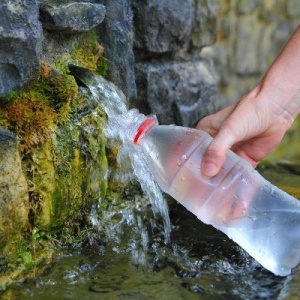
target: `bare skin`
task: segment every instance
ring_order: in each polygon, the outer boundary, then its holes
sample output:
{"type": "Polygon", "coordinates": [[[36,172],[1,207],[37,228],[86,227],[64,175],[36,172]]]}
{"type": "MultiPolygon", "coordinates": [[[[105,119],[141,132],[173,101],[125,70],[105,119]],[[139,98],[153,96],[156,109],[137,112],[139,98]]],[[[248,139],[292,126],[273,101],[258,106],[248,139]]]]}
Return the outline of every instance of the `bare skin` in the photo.
{"type": "Polygon", "coordinates": [[[271,66],[261,81],[255,88],[236,103],[227,107],[220,111],[204,118],[197,124],[197,128],[206,131],[214,138],[205,152],[202,164],[202,173],[206,176],[212,177],[218,173],[222,166],[225,160],[227,151],[231,149],[237,154],[251,163],[253,167],[280,143],[285,133],[290,127],[300,111],[300,25],[285,46],[280,54],[271,66]]]}

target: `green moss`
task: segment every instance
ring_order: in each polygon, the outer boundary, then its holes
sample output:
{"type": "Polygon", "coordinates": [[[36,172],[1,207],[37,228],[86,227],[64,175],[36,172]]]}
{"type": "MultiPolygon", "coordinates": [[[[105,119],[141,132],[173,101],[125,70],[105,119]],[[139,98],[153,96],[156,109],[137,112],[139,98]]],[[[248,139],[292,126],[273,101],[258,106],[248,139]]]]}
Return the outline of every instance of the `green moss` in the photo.
{"type": "Polygon", "coordinates": [[[69,72],[68,67],[69,64],[73,64],[96,72],[104,77],[107,77],[108,66],[106,57],[104,55],[104,49],[101,45],[97,40],[97,35],[96,30],[92,30],[85,34],[78,44],[76,44],[73,48],[69,50],[69,53],[62,55],[55,63],[55,68],[61,72],[66,74],[69,72]]]}
{"type": "Polygon", "coordinates": [[[34,267],[35,263],[34,259],[31,253],[32,252],[23,252],[22,254],[21,252],[20,259],[22,262],[23,267],[28,270],[28,269],[32,269],[30,268],[34,267]]]}
{"type": "Polygon", "coordinates": [[[64,54],[55,62],[55,67],[61,74],[54,72],[50,66],[46,63],[42,62],[41,77],[29,89],[16,93],[13,92],[0,101],[0,126],[9,130],[17,136],[19,140],[19,150],[24,153],[32,152],[33,148],[49,140],[51,133],[54,132],[58,124],[68,120],[73,109],[72,102],[79,102],[78,87],[73,76],[67,75],[69,73],[68,64],[72,63],[90,70],[95,71],[105,77],[107,74],[107,60],[103,55],[104,49],[97,41],[97,37],[96,30],[91,30],[70,50],[68,54],[64,54]]]}
{"type": "Polygon", "coordinates": [[[109,77],[108,76],[108,65],[107,58],[105,56],[101,56],[98,61],[97,63],[97,67],[96,72],[101,75],[105,78],[109,77]]]}
{"type": "Polygon", "coordinates": [[[42,228],[58,228],[63,225],[66,219],[72,217],[80,207],[87,205],[91,207],[92,203],[105,195],[107,183],[104,179],[107,168],[105,149],[106,140],[103,131],[106,121],[105,114],[101,108],[95,106],[93,114],[83,98],[78,93],[78,87],[73,77],[66,74],[58,74],[47,64],[43,62],[40,79],[28,90],[18,93],[1,103],[0,112],[2,117],[0,123],[18,137],[19,143],[19,149],[23,155],[22,163],[30,186],[30,193],[31,221],[32,225],[42,228]],[[79,117],[83,111],[83,117],[79,117]]]}
{"type": "Polygon", "coordinates": [[[81,243],[85,240],[89,240],[92,233],[87,216],[93,204],[99,200],[104,198],[107,190],[107,182],[105,175],[107,171],[106,138],[103,131],[106,121],[105,112],[99,107],[90,107],[86,101],[78,92],[78,87],[73,76],[68,75],[68,64],[72,63],[91,70],[98,72],[105,77],[107,73],[107,62],[103,54],[103,49],[97,41],[95,31],[86,35],[68,54],[63,54],[55,64],[55,70],[48,64],[43,62],[39,79],[27,89],[16,93],[11,93],[4,99],[0,99],[0,125],[17,135],[19,148],[22,155],[22,166],[28,180],[30,204],[29,216],[30,222],[26,232],[20,232],[16,237],[7,232],[0,232],[0,249],[3,253],[0,257],[0,269],[3,265],[3,274],[10,270],[9,278],[4,276],[3,282],[23,278],[22,271],[35,270],[39,264],[49,257],[56,235],[61,232],[60,236],[62,243],[81,243]]]}
{"type": "MultiPolygon", "coordinates": [[[[51,140],[44,144],[40,150],[32,155],[31,169],[33,172],[27,176],[33,182],[35,187],[32,193],[32,198],[35,204],[35,224],[40,228],[60,228],[64,223],[66,219],[74,218],[78,209],[86,207],[90,209],[91,205],[97,200],[105,196],[107,183],[105,179],[105,175],[107,171],[107,162],[105,150],[106,140],[103,130],[106,120],[104,113],[100,108],[96,108],[92,111],[86,111],[82,116],[76,115],[69,122],[58,127],[51,140]]],[[[76,108],[80,111],[80,106],[76,108]]]]}
{"type": "Polygon", "coordinates": [[[51,242],[46,240],[44,235],[34,241],[27,235],[19,235],[13,239],[4,249],[0,258],[0,290],[4,290],[8,286],[13,283],[17,281],[23,280],[27,277],[37,276],[44,268],[49,263],[52,258],[53,252],[53,248],[50,244],[51,242]]]}
{"type": "Polygon", "coordinates": [[[57,128],[57,124],[62,122],[67,119],[71,109],[71,100],[76,97],[78,91],[78,87],[73,76],[62,74],[57,74],[48,70],[49,66],[45,62],[42,66],[41,78],[31,86],[30,89],[22,91],[17,94],[11,95],[1,102],[0,111],[0,125],[15,134],[19,141],[19,150],[23,153],[30,153],[38,146],[49,140],[51,134],[57,128]]]}

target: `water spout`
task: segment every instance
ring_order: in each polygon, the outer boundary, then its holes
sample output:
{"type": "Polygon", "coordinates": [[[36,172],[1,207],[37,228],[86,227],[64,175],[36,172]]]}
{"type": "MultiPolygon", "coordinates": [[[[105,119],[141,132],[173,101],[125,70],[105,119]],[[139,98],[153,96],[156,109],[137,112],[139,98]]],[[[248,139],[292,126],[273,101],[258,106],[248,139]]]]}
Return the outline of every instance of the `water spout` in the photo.
{"type": "MultiPolygon", "coordinates": [[[[90,71],[73,65],[69,66],[70,71],[80,85],[88,88],[92,95],[93,100],[105,110],[108,119],[105,131],[106,135],[111,143],[119,143],[119,150],[117,158],[118,162],[121,166],[126,166],[126,162],[130,157],[131,165],[131,170],[127,170],[125,180],[138,181],[142,187],[143,191],[150,201],[154,215],[162,218],[164,225],[164,229],[165,243],[170,243],[170,238],[171,226],[167,204],[160,189],[149,172],[146,163],[143,152],[139,148],[134,146],[132,142],[134,131],[132,132],[128,129],[130,125],[146,117],[134,109],[128,109],[126,103],[126,97],[115,85],[96,73],[90,71]]],[[[142,241],[144,247],[147,241],[142,241]]]]}

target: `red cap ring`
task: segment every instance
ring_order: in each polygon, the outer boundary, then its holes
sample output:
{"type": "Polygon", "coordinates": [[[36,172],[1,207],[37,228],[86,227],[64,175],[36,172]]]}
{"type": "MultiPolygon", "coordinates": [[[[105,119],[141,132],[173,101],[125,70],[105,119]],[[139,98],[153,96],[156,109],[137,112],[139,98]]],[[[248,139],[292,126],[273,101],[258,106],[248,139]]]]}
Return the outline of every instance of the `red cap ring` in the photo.
{"type": "Polygon", "coordinates": [[[138,128],[133,140],[134,144],[137,144],[139,139],[140,138],[142,134],[149,125],[154,122],[153,118],[149,118],[147,119],[141,124],[139,128],[138,128]]]}

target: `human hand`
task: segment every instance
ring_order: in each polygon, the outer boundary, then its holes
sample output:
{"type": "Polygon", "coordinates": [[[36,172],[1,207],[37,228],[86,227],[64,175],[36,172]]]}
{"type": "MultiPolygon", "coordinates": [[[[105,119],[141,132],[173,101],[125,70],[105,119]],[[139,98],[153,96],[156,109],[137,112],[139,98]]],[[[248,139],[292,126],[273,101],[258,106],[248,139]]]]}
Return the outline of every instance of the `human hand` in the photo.
{"type": "Polygon", "coordinates": [[[219,171],[225,160],[227,151],[231,149],[237,154],[251,163],[253,167],[273,149],[279,144],[285,133],[291,125],[300,111],[300,56],[299,52],[300,44],[300,25],[294,33],[280,54],[269,69],[260,83],[248,94],[236,103],[210,116],[204,118],[198,123],[197,128],[208,132],[214,138],[208,147],[204,155],[202,163],[202,173],[207,176],[215,176],[219,171]]]}
{"type": "Polygon", "coordinates": [[[202,173],[207,176],[211,177],[216,175],[222,166],[226,158],[226,152],[230,149],[241,157],[245,159],[254,167],[273,149],[279,144],[286,132],[293,122],[296,115],[289,112],[289,108],[279,105],[273,100],[279,96],[278,91],[271,89],[266,89],[262,92],[261,86],[259,85],[252,91],[235,104],[233,104],[213,115],[203,118],[196,127],[207,132],[214,138],[205,152],[202,164],[202,173]]]}

